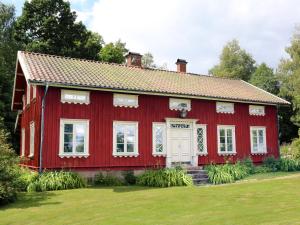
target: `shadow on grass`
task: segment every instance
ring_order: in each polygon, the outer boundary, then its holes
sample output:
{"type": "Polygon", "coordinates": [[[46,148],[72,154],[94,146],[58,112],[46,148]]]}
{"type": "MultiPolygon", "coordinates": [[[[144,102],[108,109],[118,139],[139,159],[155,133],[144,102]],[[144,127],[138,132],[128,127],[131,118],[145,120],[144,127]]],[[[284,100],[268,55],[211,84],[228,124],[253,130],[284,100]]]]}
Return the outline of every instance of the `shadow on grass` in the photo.
{"type": "Polygon", "coordinates": [[[60,202],[56,202],[46,201],[52,198],[51,197],[55,196],[55,193],[53,192],[34,192],[32,193],[19,193],[16,202],[12,203],[2,207],[0,207],[0,211],[10,209],[23,209],[33,207],[37,207],[45,205],[56,205],[62,203],[60,202]]]}

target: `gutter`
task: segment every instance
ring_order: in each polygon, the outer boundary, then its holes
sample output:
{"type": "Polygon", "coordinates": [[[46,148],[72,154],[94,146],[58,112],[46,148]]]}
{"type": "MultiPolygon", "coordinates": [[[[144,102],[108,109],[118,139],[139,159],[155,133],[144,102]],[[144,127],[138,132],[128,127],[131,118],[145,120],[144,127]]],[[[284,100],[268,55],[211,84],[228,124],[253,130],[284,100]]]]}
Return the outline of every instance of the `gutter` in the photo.
{"type": "Polygon", "coordinates": [[[42,99],[42,103],[41,120],[41,124],[40,141],[39,158],[39,172],[41,175],[42,171],[42,155],[43,151],[44,135],[44,118],[45,106],[46,98],[49,86],[47,82],[46,85],[44,95],[42,99]]]}

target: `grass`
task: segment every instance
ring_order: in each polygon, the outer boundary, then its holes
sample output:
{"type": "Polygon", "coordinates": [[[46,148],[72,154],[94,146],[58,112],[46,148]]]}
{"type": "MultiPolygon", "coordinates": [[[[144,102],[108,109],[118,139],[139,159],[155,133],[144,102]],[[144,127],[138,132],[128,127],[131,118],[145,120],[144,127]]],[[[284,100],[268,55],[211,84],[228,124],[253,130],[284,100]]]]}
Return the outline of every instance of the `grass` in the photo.
{"type": "Polygon", "coordinates": [[[240,224],[244,225],[251,224],[300,224],[300,172],[296,173],[280,173],[264,175],[255,175],[242,182],[218,186],[159,188],[127,187],[93,188],[37,193],[21,194],[17,202],[0,209],[0,224],[36,224],[40,225],[81,224],[99,224],[104,225],[108,224],[147,225],[165,225],[172,224],[176,225],[211,224],[240,224]]]}

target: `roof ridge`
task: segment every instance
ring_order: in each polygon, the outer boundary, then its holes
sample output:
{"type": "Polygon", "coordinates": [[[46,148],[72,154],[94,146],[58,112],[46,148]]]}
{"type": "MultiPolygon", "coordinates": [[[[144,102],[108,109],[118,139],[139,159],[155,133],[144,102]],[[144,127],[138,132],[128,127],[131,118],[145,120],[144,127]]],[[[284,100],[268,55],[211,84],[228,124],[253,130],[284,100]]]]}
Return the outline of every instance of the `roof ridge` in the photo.
{"type": "Polygon", "coordinates": [[[126,64],[122,64],[107,62],[100,61],[87,59],[70,57],[69,56],[65,56],[50,54],[34,52],[26,51],[19,51],[26,54],[39,55],[49,57],[60,58],[74,60],[79,61],[96,63],[101,64],[111,65],[124,67],[129,68],[134,68],[146,70],[159,71],[166,72],[175,73],[183,75],[200,76],[202,76],[208,78],[212,78],[230,80],[240,80],[242,79],[232,78],[228,78],[212,76],[208,74],[207,75],[203,74],[193,73],[184,73],[172,70],[156,68],[142,67],[143,68],[136,66],[127,66],[126,64]]]}

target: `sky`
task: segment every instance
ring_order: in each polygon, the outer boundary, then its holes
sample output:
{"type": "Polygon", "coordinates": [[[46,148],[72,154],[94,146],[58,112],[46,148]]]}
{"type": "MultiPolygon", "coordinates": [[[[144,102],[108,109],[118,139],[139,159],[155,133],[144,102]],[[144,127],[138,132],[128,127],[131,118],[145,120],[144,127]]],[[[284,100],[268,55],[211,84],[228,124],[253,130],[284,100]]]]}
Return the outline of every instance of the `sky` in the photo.
{"type": "MultiPolygon", "coordinates": [[[[157,65],[166,63],[169,70],[175,70],[175,62],[178,57],[188,61],[187,72],[207,74],[209,69],[219,62],[219,57],[223,47],[227,42],[233,39],[239,40],[241,47],[251,54],[258,64],[264,62],[273,68],[276,68],[281,58],[286,56],[285,49],[289,44],[296,25],[300,23],[300,0],[93,0],[71,0],[71,8],[77,12],[78,20],[83,22],[88,28],[102,35],[106,43],[113,42],[120,40],[126,42],[126,46],[130,51],[142,53],[151,52],[157,65]]],[[[7,3],[12,3],[16,6],[17,16],[21,13],[24,0],[3,0],[7,3]]]]}

